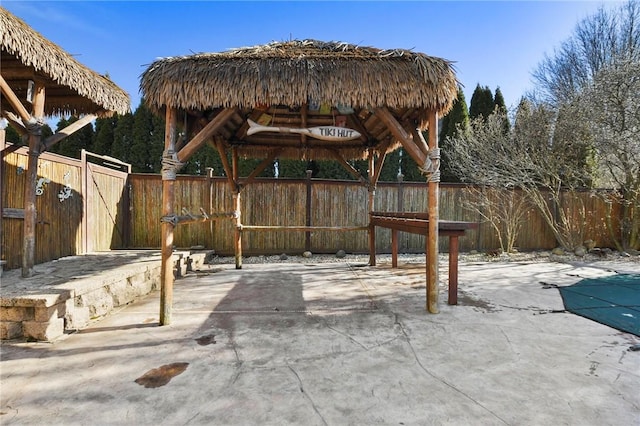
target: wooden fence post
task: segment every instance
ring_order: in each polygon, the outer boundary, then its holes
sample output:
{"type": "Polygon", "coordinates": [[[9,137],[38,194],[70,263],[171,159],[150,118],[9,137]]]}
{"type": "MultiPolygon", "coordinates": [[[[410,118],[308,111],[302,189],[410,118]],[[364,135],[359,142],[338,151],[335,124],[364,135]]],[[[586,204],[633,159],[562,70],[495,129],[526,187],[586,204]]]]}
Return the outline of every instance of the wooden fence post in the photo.
{"type": "Polygon", "coordinates": [[[31,277],[34,273],[33,268],[35,263],[36,227],[36,220],[37,216],[36,205],[36,186],[41,143],[41,133],[42,125],[38,122],[44,117],[45,87],[41,82],[35,81],[34,96],[32,104],[33,110],[31,117],[36,122],[29,131],[28,142],[29,146],[27,171],[24,192],[24,212],[23,231],[22,264],[21,277],[26,278],[31,277]]]}
{"type": "Polygon", "coordinates": [[[6,132],[4,127],[0,127],[0,277],[3,269],[4,255],[3,225],[3,207],[4,203],[2,189],[5,187],[1,184],[4,178],[4,150],[6,146],[5,136],[6,138],[6,132]]]}
{"type": "Polygon", "coordinates": [[[368,175],[369,185],[367,186],[368,192],[368,213],[369,225],[368,229],[369,235],[369,266],[376,266],[376,237],[375,235],[376,229],[371,223],[371,214],[375,209],[375,192],[376,186],[374,169],[375,171],[375,163],[373,151],[371,149],[368,154],[368,175]]]}
{"type": "MultiPolygon", "coordinates": [[[[438,275],[438,255],[439,199],[439,171],[437,168],[427,175],[428,179],[428,199],[429,231],[426,244],[427,256],[427,310],[431,313],[438,313],[438,286],[439,282],[438,275]]],[[[430,111],[428,117],[428,147],[430,152],[438,152],[438,146],[437,111],[430,111]]],[[[437,167],[439,167],[439,155],[437,159],[432,159],[432,161],[438,161],[437,167]]]]}
{"type": "Polygon", "coordinates": [[[160,325],[169,325],[171,322],[174,278],[172,256],[173,251],[174,225],[170,220],[174,213],[174,190],[176,175],[176,170],[165,170],[165,160],[171,158],[175,153],[175,146],[177,135],[177,112],[175,108],[167,106],[166,111],[165,140],[165,151],[163,155],[162,188],[162,210],[163,218],[161,226],[162,231],[161,254],[161,280],[160,315],[160,325]]]}

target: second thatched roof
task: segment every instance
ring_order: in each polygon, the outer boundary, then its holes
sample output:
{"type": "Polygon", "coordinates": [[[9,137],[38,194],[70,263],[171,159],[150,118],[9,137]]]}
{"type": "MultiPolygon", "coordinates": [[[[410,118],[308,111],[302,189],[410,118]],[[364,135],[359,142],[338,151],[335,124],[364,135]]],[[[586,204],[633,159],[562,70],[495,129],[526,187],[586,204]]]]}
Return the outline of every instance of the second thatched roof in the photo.
{"type": "Polygon", "coordinates": [[[141,77],[141,91],[148,105],[156,110],[166,105],[187,110],[209,110],[221,107],[253,108],[260,105],[279,105],[298,106],[311,102],[333,105],[347,105],[357,108],[371,108],[375,107],[436,109],[441,115],[448,111],[456,97],[458,84],[451,61],[403,49],[385,50],[339,42],[325,42],[314,40],[293,40],[235,49],[219,53],[206,53],[160,59],[151,64],[141,77]]]}
{"type": "MultiPolygon", "coordinates": [[[[72,56],[31,28],[23,21],[0,6],[0,36],[1,58],[0,73],[12,89],[23,101],[26,107],[25,97],[29,80],[37,79],[45,84],[45,114],[50,115],[82,114],[86,113],[115,112],[123,115],[131,109],[129,95],[109,79],[89,69],[75,60],[72,56]]],[[[3,110],[8,108],[3,99],[2,106],[3,110]]]]}

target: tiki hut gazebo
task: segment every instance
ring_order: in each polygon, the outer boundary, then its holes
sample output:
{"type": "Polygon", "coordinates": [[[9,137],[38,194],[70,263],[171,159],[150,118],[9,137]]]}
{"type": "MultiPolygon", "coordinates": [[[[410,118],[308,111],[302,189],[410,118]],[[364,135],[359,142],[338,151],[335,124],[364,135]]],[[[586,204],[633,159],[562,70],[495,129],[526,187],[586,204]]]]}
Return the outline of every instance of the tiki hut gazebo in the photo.
{"type": "MultiPolygon", "coordinates": [[[[66,137],[93,121],[96,117],[117,113],[124,114],[130,110],[129,96],[105,76],[100,75],[79,63],[70,55],[35,31],[21,20],[0,6],[0,87],[2,95],[0,99],[0,113],[28,143],[29,153],[27,176],[24,192],[24,238],[22,258],[22,277],[31,276],[34,263],[36,212],[36,197],[35,190],[39,155],[66,137]],[[40,137],[45,116],[61,116],[72,115],[80,117],[76,122],[45,140],[40,137]]],[[[17,144],[3,150],[3,155],[21,146],[17,144]]]]}
{"type": "MultiPolygon", "coordinates": [[[[247,185],[269,164],[277,158],[312,160],[334,159],[369,188],[369,211],[373,211],[375,186],[386,154],[402,146],[421,168],[427,179],[429,231],[427,242],[427,310],[437,313],[438,261],[438,207],[439,153],[437,138],[438,115],[448,112],[457,95],[458,83],[450,61],[403,49],[384,50],[345,43],[310,40],[291,40],[221,52],[160,59],[152,63],[141,77],[141,91],[148,106],[166,117],[165,150],[163,158],[163,192],[161,324],[170,323],[173,281],[171,258],[174,228],[181,220],[173,211],[175,177],[182,164],[205,143],[212,144],[220,154],[228,181],[234,193],[234,203],[236,268],[241,268],[241,232],[250,228],[242,226],[240,210],[241,187],[236,166],[239,156],[264,159],[242,184],[247,185]],[[349,159],[369,159],[369,175],[363,178],[349,163],[349,159]],[[428,128],[427,142],[421,132],[428,128]]],[[[375,263],[374,228],[369,224],[371,263],[375,263]]],[[[301,226],[289,230],[317,229],[301,226]]]]}

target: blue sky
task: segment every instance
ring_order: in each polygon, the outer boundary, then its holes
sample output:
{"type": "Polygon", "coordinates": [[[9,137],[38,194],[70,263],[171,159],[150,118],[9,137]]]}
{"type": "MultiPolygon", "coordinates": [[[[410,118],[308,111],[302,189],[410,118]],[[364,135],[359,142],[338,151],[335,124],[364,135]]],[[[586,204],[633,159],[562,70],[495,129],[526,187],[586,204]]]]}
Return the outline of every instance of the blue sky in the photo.
{"type": "Polygon", "coordinates": [[[140,102],[139,86],[141,73],[157,58],[204,52],[218,52],[237,47],[250,46],[291,39],[316,39],[326,41],[339,41],[382,48],[405,48],[453,61],[468,103],[477,84],[490,87],[493,92],[499,86],[509,107],[515,107],[523,94],[532,88],[531,73],[546,54],[552,54],[572,33],[578,21],[604,7],[617,6],[616,2],[564,1],[392,1],[325,1],[321,2],[305,1],[238,1],[234,2],[212,1],[27,1],[2,0],[2,6],[20,18],[45,37],[76,57],[78,61],[97,72],[107,75],[131,96],[133,111],[140,102]]]}

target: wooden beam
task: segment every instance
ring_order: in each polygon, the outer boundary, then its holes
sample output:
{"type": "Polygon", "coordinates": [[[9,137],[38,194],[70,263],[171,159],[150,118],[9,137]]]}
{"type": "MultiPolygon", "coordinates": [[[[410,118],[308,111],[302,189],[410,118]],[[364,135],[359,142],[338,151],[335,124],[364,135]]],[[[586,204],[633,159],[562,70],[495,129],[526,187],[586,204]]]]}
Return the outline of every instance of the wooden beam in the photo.
{"type": "MultiPolygon", "coordinates": [[[[171,323],[173,295],[174,276],[173,271],[173,254],[174,224],[164,220],[161,224],[162,239],[161,244],[161,283],[160,306],[160,325],[168,325],[171,323]]],[[[177,109],[172,107],[167,106],[165,113],[165,152],[170,151],[174,151],[177,140],[177,109]]],[[[166,179],[163,175],[162,186],[162,211],[163,217],[169,217],[174,215],[175,187],[175,177],[172,179],[166,179]]]]}
{"type": "Polygon", "coordinates": [[[359,231],[368,230],[369,226],[333,226],[335,227],[327,226],[275,226],[277,225],[269,226],[247,225],[242,225],[241,228],[244,231],[302,231],[306,232],[313,231],[336,231],[340,232],[351,231],[359,231]]]}
{"type": "MultiPolygon", "coordinates": [[[[0,261],[4,262],[4,246],[3,233],[5,212],[3,206],[3,199],[2,188],[4,188],[3,184],[4,168],[4,158],[6,146],[6,132],[4,128],[0,128],[0,261]]],[[[0,275],[2,272],[2,265],[0,262],[0,275]]]]}
{"type": "Polygon", "coordinates": [[[233,179],[233,171],[231,166],[229,163],[223,144],[222,139],[216,138],[214,142],[216,148],[217,148],[228,182],[232,191],[236,192],[239,190],[237,182],[233,179]]]}
{"type": "MultiPolygon", "coordinates": [[[[0,91],[8,101],[15,111],[20,117],[22,119],[23,123],[27,123],[32,117],[32,116],[20,101],[16,94],[13,91],[2,76],[0,74],[0,91]]],[[[36,86],[41,86],[44,92],[44,86],[40,83],[36,83],[36,86]]],[[[37,116],[42,118],[43,114],[37,116]]],[[[44,105],[41,106],[44,112],[44,105]]],[[[35,109],[35,103],[34,105],[34,111],[35,109]]]]}
{"type": "MultiPolygon", "coordinates": [[[[238,129],[235,134],[235,138],[240,140],[244,139],[247,135],[246,134],[249,127],[248,120],[244,120],[242,124],[238,129]]],[[[259,118],[264,112],[260,110],[253,110],[246,118],[256,122],[259,118]]]]}
{"type": "Polygon", "coordinates": [[[342,157],[340,153],[332,149],[326,149],[338,162],[345,170],[353,176],[359,181],[364,184],[368,183],[366,178],[365,178],[350,164],[342,157]]]}
{"type": "Polygon", "coordinates": [[[243,180],[243,186],[245,187],[255,180],[256,177],[282,152],[283,148],[277,148],[272,150],[268,157],[266,158],[259,164],[256,167],[252,172],[247,178],[243,180]]]}
{"type": "Polygon", "coordinates": [[[4,111],[3,116],[22,137],[28,135],[28,131],[24,125],[20,118],[13,113],[9,111],[4,111]]]}
{"type": "Polygon", "coordinates": [[[390,140],[385,141],[379,148],[380,154],[379,158],[375,165],[375,170],[373,175],[372,184],[377,185],[385,159],[387,154],[387,150],[390,144],[390,140]]]}
{"type": "MultiPolygon", "coordinates": [[[[33,269],[35,262],[35,251],[36,237],[35,233],[37,213],[36,208],[36,195],[35,191],[36,187],[38,167],[38,161],[40,154],[41,140],[41,136],[40,132],[30,132],[28,137],[29,147],[28,163],[24,191],[24,205],[25,215],[23,223],[22,269],[21,274],[24,279],[33,276],[33,269]]],[[[45,86],[37,79],[34,88],[34,94],[32,102],[33,113],[22,121],[26,123],[33,119],[39,120],[44,117],[45,95],[45,86]]]]}
{"type": "Polygon", "coordinates": [[[206,140],[212,137],[214,133],[220,129],[236,112],[237,108],[226,108],[219,113],[196,135],[178,152],[177,156],[179,161],[184,163],[199,149],[206,140]]]}
{"type": "Polygon", "coordinates": [[[396,139],[400,142],[407,152],[420,167],[425,163],[426,156],[415,143],[413,139],[399,123],[387,108],[376,108],[374,112],[383,124],[384,123],[396,139]]]}
{"type": "MultiPolygon", "coordinates": [[[[438,233],[439,211],[439,181],[429,180],[428,185],[428,202],[429,224],[429,234],[426,241],[427,261],[427,310],[431,313],[438,313],[438,284],[439,280],[438,273],[438,233]]],[[[428,147],[430,151],[438,149],[438,125],[437,112],[434,110],[428,112],[428,147]]]]}
{"type": "Polygon", "coordinates": [[[79,119],[62,130],[49,137],[43,142],[45,151],[50,149],[54,145],[67,137],[71,135],[97,118],[97,116],[92,114],[88,114],[79,119]]]}
{"type": "Polygon", "coordinates": [[[428,145],[424,138],[421,131],[416,128],[412,128],[412,135],[414,143],[418,146],[425,156],[427,156],[429,151],[428,145]]]}

